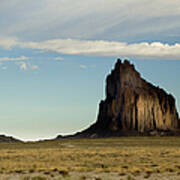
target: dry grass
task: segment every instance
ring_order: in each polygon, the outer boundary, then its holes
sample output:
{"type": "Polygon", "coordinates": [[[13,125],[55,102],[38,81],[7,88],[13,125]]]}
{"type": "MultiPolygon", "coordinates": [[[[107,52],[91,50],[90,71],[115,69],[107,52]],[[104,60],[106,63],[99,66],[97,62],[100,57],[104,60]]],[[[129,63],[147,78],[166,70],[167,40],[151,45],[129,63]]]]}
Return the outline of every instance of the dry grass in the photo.
{"type": "Polygon", "coordinates": [[[60,176],[67,177],[72,172],[86,172],[107,173],[111,173],[113,172],[118,173],[119,177],[126,175],[134,177],[138,176],[140,174],[144,174],[146,179],[155,173],[174,173],[178,174],[180,171],[180,137],[129,137],[123,138],[94,139],[64,140],[33,143],[14,143],[10,144],[6,143],[1,143],[0,150],[0,170],[1,174],[21,174],[32,173],[30,174],[41,172],[46,176],[53,176],[53,174],[59,174],[60,176]]]}

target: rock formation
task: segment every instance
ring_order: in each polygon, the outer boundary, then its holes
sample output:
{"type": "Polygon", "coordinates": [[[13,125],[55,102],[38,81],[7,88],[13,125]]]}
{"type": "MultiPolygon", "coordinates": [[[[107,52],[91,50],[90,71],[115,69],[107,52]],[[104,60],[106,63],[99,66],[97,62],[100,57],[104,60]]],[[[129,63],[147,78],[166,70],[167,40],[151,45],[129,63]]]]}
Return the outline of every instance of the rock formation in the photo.
{"type": "Polygon", "coordinates": [[[135,135],[170,135],[177,134],[179,130],[180,126],[180,118],[179,120],[175,104],[175,100],[173,96],[167,93],[162,89],[151,84],[145,81],[135,69],[133,65],[128,61],[126,59],[123,63],[118,59],[114,69],[112,70],[111,74],[107,76],[106,83],[106,99],[100,102],[99,108],[99,112],[97,122],[90,127],[84,131],[76,134],[72,137],[103,137],[112,136],[135,135]]]}

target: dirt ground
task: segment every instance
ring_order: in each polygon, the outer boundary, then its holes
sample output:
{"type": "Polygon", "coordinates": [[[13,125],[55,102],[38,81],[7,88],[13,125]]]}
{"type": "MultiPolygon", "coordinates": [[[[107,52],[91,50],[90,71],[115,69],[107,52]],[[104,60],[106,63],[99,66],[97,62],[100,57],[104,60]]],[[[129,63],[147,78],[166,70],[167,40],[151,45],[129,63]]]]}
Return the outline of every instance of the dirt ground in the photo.
{"type": "Polygon", "coordinates": [[[16,174],[8,174],[10,175],[5,174],[1,174],[0,176],[0,180],[43,180],[141,180],[145,179],[154,180],[180,180],[180,175],[179,175],[176,173],[171,173],[153,174],[149,175],[145,174],[142,173],[134,176],[135,175],[130,174],[124,175],[120,175],[117,173],[106,173],[82,172],[84,173],[76,172],[72,172],[67,176],[63,176],[56,173],[52,173],[49,175],[41,173],[34,173],[16,174]]]}

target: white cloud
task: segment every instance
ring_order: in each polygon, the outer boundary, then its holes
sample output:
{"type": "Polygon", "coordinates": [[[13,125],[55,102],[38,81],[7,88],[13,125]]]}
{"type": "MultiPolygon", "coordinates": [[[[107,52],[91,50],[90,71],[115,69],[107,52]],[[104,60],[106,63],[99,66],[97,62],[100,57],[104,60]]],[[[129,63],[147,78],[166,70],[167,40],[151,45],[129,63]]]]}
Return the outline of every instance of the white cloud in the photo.
{"type": "Polygon", "coordinates": [[[55,57],[54,59],[57,61],[61,61],[65,59],[62,57],[55,57]]]}
{"type": "Polygon", "coordinates": [[[25,56],[21,56],[19,57],[0,57],[0,60],[1,62],[6,61],[22,61],[27,60],[30,58],[25,56]]]}
{"type": "Polygon", "coordinates": [[[34,70],[38,69],[38,66],[36,65],[30,64],[32,63],[20,62],[15,63],[18,65],[20,69],[25,71],[30,70],[28,69],[34,70]]]}
{"type": "Polygon", "coordinates": [[[23,62],[19,62],[15,64],[19,65],[20,69],[26,71],[27,69],[27,63],[23,62]]]}
{"type": "Polygon", "coordinates": [[[0,37],[0,47],[4,48],[5,49],[9,49],[13,46],[16,46],[18,43],[17,39],[12,37],[0,37]]]}
{"type": "MultiPolygon", "coordinates": [[[[64,39],[53,39],[55,40],[51,40],[39,42],[23,42],[17,41],[17,44],[13,44],[12,46],[18,46],[21,48],[29,48],[46,52],[50,51],[62,54],[75,55],[101,56],[117,57],[128,58],[154,59],[161,59],[180,60],[180,44],[178,43],[171,45],[167,44],[164,44],[160,42],[156,42],[148,43],[149,42],[135,43],[129,44],[124,42],[110,41],[97,40],[93,41],[84,40],[64,39]]],[[[29,57],[22,56],[20,57],[14,58],[4,57],[0,58],[0,61],[8,61],[27,60],[28,58],[29,57]]],[[[56,57],[59,61],[62,57],[56,57]]]]}
{"type": "Polygon", "coordinates": [[[123,42],[107,41],[89,41],[83,40],[63,39],[57,39],[53,40],[50,40],[42,42],[34,42],[20,43],[21,48],[28,48],[37,49],[45,51],[51,51],[64,54],[75,55],[79,55],[100,56],[110,56],[129,57],[147,59],[173,59],[180,60],[180,44],[177,43],[173,45],[165,44],[158,42],[147,43],[147,42],[128,44],[123,42]]]}
{"type": "Polygon", "coordinates": [[[88,67],[85,65],[80,65],[81,70],[82,69],[86,69],[88,67]]]}
{"type": "MultiPolygon", "coordinates": [[[[0,65],[2,65],[4,61],[5,62],[10,61],[15,62],[15,64],[19,66],[20,69],[25,71],[29,69],[35,70],[38,69],[38,66],[30,63],[28,62],[23,62],[29,60],[29,57],[23,56],[19,56],[21,57],[0,57],[0,65]]],[[[1,67],[2,70],[6,70],[7,68],[8,67],[5,66],[1,67]]],[[[15,46],[19,44],[18,42],[17,44],[13,44],[12,47],[15,45],[15,46]]],[[[11,48],[11,46],[8,47],[11,48]]]]}

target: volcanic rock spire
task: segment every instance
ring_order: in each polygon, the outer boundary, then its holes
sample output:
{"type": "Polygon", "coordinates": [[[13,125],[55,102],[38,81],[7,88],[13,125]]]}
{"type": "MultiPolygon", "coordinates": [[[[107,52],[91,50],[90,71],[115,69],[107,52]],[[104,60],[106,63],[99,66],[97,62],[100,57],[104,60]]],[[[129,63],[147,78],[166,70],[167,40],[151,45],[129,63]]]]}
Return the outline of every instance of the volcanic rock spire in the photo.
{"type": "Polygon", "coordinates": [[[151,84],[145,81],[135,69],[134,65],[130,64],[130,62],[126,60],[122,63],[120,59],[118,59],[113,70],[111,72],[107,77],[106,82],[106,98],[100,102],[99,108],[99,112],[98,117],[96,123],[87,129],[82,132],[76,134],[75,137],[101,137],[131,135],[171,135],[179,133],[180,123],[180,118],[179,120],[175,104],[175,100],[173,96],[167,93],[162,89],[151,84]]]}
{"type": "Polygon", "coordinates": [[[175,104],[175,100],[172,95],[167,94],[164,90],[154,86],[142,79],[139,73],[135,70],[134,66],[130,64],[130,62],[126,60],[122,64],[121,60],[118,60],[113,71],[108,76],[106,80],[106,99],[100,103],[99,113],[98,118],[96,125],[99,130],[103,135],[107,130],[113,134],[123,133],[127,134],[132,132],[145,133],[155,131],[174,131],[179,128],[180,122],[177,112],[175,104]]]}

